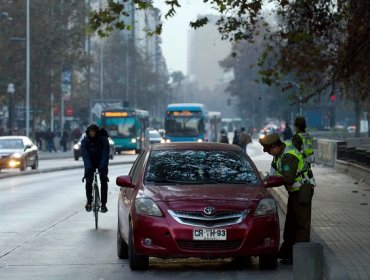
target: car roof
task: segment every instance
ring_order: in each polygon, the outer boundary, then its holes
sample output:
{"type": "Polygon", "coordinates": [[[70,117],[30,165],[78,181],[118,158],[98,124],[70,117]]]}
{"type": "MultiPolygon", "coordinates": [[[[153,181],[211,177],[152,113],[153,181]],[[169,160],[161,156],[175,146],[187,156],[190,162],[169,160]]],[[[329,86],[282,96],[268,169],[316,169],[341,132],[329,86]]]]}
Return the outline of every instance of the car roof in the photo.
{"type": "Polygon", "coordinates": [[[151,150],[206,150],[213,151],[211,150],[224,151],[236,151],[240,152],[241,148],[238,146],[224,143],[208,142],[174,142],[176,143],[171,142],[173,143],[169,143],[155,144],[151,145],[151,150]]]}

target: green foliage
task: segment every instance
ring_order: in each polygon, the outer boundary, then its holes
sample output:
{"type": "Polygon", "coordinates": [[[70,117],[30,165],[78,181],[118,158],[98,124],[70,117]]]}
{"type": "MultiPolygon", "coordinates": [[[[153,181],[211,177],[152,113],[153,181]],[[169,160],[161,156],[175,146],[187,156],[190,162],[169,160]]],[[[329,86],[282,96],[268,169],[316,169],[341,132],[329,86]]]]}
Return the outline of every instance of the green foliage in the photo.
{"type": "MultiPolygon", "coordinates": [[[[251,43],[256,43],[255,38],[262,39],[259,35],[260,29],[264,29],[264,43],[259,45],[265,49],[257,65],[260,69],[260,81],[269,85],[276,83],[281,77],[288,75],[294,76],[298,84],[306,84],[311,90],[305,97],[306,100],[329,91],[333,92],[341,88],[351,88],[353,84],[358,84],[356,94],[360,100],[368,100],[370,84],[369,70],[370,52],[370,0],[337,1],[327,0],[303,0],[299,1],[277,0],[203,0],[219,13],[220,17],[217,23],[222,39],[236,42],[245,40],[251,43]],[[263,6],[266,2],[274,6],[273,11],[276,17],[272,29],[263,12],[263,6]]],[[[126,29],[129,25],[113,23],[122,19],[118,16],[127,16],[128,10],[123,4],[119,6],[111,6],[105,11],[93,14],[90,24],[92,29],[98,32],[101,36],[105,36],[115,28],[126,29]]],[[[166,2],[168,9],[164,19],[176,16],[176,12],[182,5],[176,0],[166,2]]],[[[141,0],[135,0],[136,9],[152,9],[151,1],[141,0]]],[[[209,22],[204,17],[189,24],[193,28],[200,28],[209,22]]],[[[339,93],[349,98],[353,95],[353,91],[343,90],[339,93]]],[[[148,30],[148,34],[160,34],[162,28],[155,28],[154,32],[148,30]]]]}

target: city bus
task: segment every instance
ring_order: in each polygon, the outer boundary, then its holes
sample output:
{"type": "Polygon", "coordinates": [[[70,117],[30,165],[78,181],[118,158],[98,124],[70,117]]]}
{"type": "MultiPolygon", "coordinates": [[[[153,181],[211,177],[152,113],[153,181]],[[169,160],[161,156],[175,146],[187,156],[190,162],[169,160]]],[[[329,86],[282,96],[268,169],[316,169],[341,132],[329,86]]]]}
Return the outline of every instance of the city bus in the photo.
{"type": "Polygon", "coordinates": [[[210,126],[207,107],[203,104],[197,103],[174,103],[168,105],[166,110],[165,119],[165,137],[166,141],[175,142],[197,142],[209,141],[209,130],[210,126]]]}
{"type": "Polygon", "coordinates": [[[213,142],[219,142],[220,138],[220,133],[223,127],[222,126],[221,112],[213,111],[209,111],[210,129],[210,141],[213,142]]]}
{"type": "Polygon", "coordinates": [[[107,130],[108,134],[113,140],[115,144],[115,150],[119,153],[122,151],[135,150],[135,153],[139,153],[144,146],[144,139],[145,131],[149,126],[149,115],[148,111],[130,108],[125,108],[123,109],[109,109],[101,111],[100,125],[107,130]]]}

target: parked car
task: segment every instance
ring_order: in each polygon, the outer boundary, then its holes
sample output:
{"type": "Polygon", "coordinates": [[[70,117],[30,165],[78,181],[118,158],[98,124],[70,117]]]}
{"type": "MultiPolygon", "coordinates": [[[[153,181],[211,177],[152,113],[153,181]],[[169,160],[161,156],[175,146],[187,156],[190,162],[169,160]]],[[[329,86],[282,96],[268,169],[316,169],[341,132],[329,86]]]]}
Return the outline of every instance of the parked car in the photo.
{"type": "MultiPolygon", "coordinates": [[[[73,146],[73,155],[75,160],[78,161],[81,156],[81,142],[84,137],[85,137],[85,132],[80,138],[78,142],[73,146]]],[[[110,137],[108,137],[109,144],[110,148],[110,156],[109,154],[110,159],[112,159],[114,158],[115,150],[115,144],[112,138],[110,137]]]]}
{"type": "Polygon", "coordinates": [[[0,136],[0,169],[20,169],[21,172],[27,169],[27,167],[31,167],[31,169],[37,169],[39,157],[38,156],[38,148],[28,137],[24,136],[0,136]]]}
{"type": "Polygon", "coordinates": [[[152,144],[160,143],[164,143],[165,141],[157,130],[153,129],[146,129],[145,133],[144,146],[146,147],[152,144]]]}
{"type": "Polygon", "coordinates": [[[161,258],[189,257],[210,258],[233,258],[239,263],[247,265],[246,257],[259,256],[259,263],[262,268],[276,268],[280,236],[278,212],[275,202],[266,189],[269,185],[263,181],[253,162],[238,146],[207,142],[199,143],[183,143],[154,144],[143,150],[134,163],[128,175],[124,175],[116,177],[116,184],[121,187],[118,202],[117,250],[118,258],[128,258],[131,270],[145,270],[149,264],[149,257],[153,256],[161,258]]]}

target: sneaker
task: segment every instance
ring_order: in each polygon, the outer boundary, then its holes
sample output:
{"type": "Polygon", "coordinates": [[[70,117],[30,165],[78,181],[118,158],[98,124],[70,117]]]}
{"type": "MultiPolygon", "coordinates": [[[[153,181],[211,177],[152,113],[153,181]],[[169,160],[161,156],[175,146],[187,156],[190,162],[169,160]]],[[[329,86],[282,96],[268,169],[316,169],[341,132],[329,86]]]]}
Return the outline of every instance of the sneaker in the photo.
{"type": "Polygon", "coordinates": [[[106,213],[108,210],[106,206],[104,205],[101,206],[101,211],[102,213],[106,213]]]}
{"type": "Polygon", "coordinates": [[[85,208],[87,212],[91,212],[92,208],[92,206],[90,202],[87,202],[86,206],[85,204],[85,208]]]}

